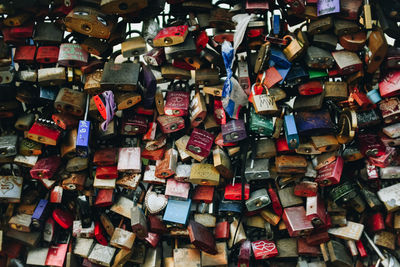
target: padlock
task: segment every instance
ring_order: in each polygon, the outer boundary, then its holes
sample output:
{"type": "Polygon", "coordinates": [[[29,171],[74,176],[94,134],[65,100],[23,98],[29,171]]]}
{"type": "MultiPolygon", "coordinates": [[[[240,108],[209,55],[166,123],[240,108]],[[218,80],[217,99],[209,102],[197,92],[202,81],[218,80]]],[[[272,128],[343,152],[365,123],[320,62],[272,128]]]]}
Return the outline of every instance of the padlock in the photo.
{"type": "Polygon", "coordinates": [[[337,42],[337,38],[335,35],[327,33],[324,33],[320,34],[316,34],[314,35],[313,44],[314,45],[323,49],[330,50],[328,51],[332,51],[336,50],[337,42]]]}
{"type": "Polygon", "coordinates": [[[111,266],[111,262],[114,256],[116,250],[117,249],[112,247],[101,245],[103,244],[95,244],[92,250],[89,255],[88,259],[92,262],[105,266],[111,266]]]}
{"type": "Polygon", "coordinates": [[[207,110],[205,101],[203,96],[200,92],[196,92],[196,93],[192,100],[191,100],[189,109],[190,113],[190,117],[191,125],[192,127],[196,127],[198,126],[204,121],[207,114],[207,110]]]}
{"type": "Polygon", "coordinates": [[[340,45],[346,49],[346,50],[356,52],[356,51],[360,51],[364,46],[367,40],[367,36],[365,32],[360,31],[355,33],[347,34],[343,35],[339,37],[339,41],[340,45]]]}
{"type": "Polygon", "coordinates": [[[121,148],[119,149],[118,158],[118,164],[117,168],[119,172],[130,172],[137,173],[141,172],[141,164],[140,157],[141,149],[138,147],[130,147],[126,148],[121,148]]]}
{"type": "Polygon", "coordinates": [[[283,50],[283,52],[289,61],[294,61],[298,58],[302,56],[307,48],[304,44],[297,39],[290,35],[287,35],[282,38],[286,38],[291,40],[287,47],[286,46],[283,50]]]}
{"type": "Polygon", "coordinates": [[[326,212],[324,203],[322,197],[317,194],[318,195],[314,196],[307,197],[306,204],[306,215],[307,219],[311,221],[315,228],[319,228],[327,225],[327,212],[326,212]]]}
{"type": "Polygon", "coordinates": [[[275,156],[275,162],[276,168],[278,173],[305,173],[307,168],[307,162],[305,158],[303,156],[299,155],[283,155],[279,156],[275,156]]]}
{"type": "Polygon", "coordinates": [[[209,154],[211,150],[212,144],[214,139],[214,135],[198,128],[194,128],[192,132],[189,140],[186,147],[186,150],[188,150],[195,154],[196,154],[202,157],[207,157],[209,154]]]}
{"type": "Polygon", "coordinates": [[[81,44],[81,48],[88,53],[98,56],[105,56],[111,53],[110,48],[108,43],[100,39],[92,37],[88,37],[84,39],[84,40],[81,44]]]}
{"type": "Polygon", "coordinates": [[[293,110],[296,111],[314,111],[318,110],[322,108],[322,105],[325,94],[324,90],[321,94],[316,95],[306,96],[300,95],[295,98],[295,101],[293,106],[293,110]]]}
{"type": "Polygon", "coordinates": [[[231,183],[233,184],[228,184],[225,186],[224,195],[224,199],[229,200],[242,200],[242,195],[244,196],[244,200],[249,200],[250,188],[249,184],[244,184],[244,190],[242,189],[242,185],[239,183],[231,183]],[[243,190],[243,195],[242,193],[243,190]]]}
{"type": "Polygon", "coordinates": [[[395,249],[395,241],[396,237],[394,233],[387,231],[381,231],[377,233],[376,232],[373,238],[374,243],[379,246],[390,249],[395,249]]]}
{"type": "Polygon", "coordinates": [[[84,114],[85,102],[85,94],[79,91],[67,88],[62,88],[58,93],[57,97],[54,102],[54,107],[60,112],[68,113],[69,114],[80,117],[84,114]]]}
{"type": "Polygon", "coordinates": [[[360,151],[364,156],[371,157],[377,157],[381,156],[385,154],[385,146],[381,142],[377,135],[365,133],[366,134],[362,134],[358,135],[358,139],[360,144],[359,147],[360,151]]]}
{"type": "Polygon", "coordinates": [[[268,89],[266,88],[265,87],[266,93],[265,95],[263,92],[260,94],[256,94],[255,89],[256,84],[254,84],[251,89],[252,95],[252,100],[255,111],[260,114],[268,115],[276,113],[278,109],[276,105],[274,96],[271,96],[268,89]]]}
{"type": "Polygon", "coordinates": [[[196,186],[193,193],[192,200],[195,202],[199,202],[201,201],[205,203],[212,203],[214,195],[215,188],[211,186],[201,185],[197,185],[199,186],[196,186]]]}
{"type": "Polygon", "coordinates": [[[250,158],[252,159],[246,160],[246,162],[245,177],[248,183],[254,180],[264,179],[268,179],[271,175],[269,169],[269,159],[256,159],[250,158]]]}
{"type": "Polygon", "coordinates": [[[190,71],[182,68],[176,67],[172,65],[163,65],[161,68],[161,74],[163,78],[170,80],[188,80],[191,78],[191,74],[190,71]]]}
{"type": "Polygon", "coordinates": [[[130,31],[126,33],[127,37],[133,33],[139,33],[139,37],[135,37],[129,38],[122,43],[121,44],[121,49],[123,57],[127,58],[135,56],[144,55],[147,51],[146,42],[144,38],[142,37],[140,32],[134,31],[130,31]]]}
{"type": "Polygon", "coordinates": [[[277,190],[277,191],[281,205],[284,208],[290,207],[303,204],[303,199],[299,197],[294,194],[294,186],[288,186],[290,187],[281,188],[277,190]]]}
{"type": "Polygon", "coordinates": [[[283,214],[282,218],[286,225],[290,236],[293,237],[306,235],[311,232],[314,227],[311,223],[311,221],[306,218],[306,212],[303,206],[300,206],[296,207],[291,207],[285,208],[283,214]]]}
{"type": "Polygon", "coordinates": [[[190,187],[190,183],[176,181],[176,180],[172,178],[168,179],[166,184],[165,195],[170,199],[188,199],[190,187]]]}
{"type": "Polygon", "coordinates": [[[58,59],[58,64],[62,66],[73,67],[80,67],[87,64],[88,60],[88,53],[84,50],[82,48],[79,44],[73,43],[63,43],[60,45],[58,59]]]}
{"type": "Polygon", "coordinates": [[[299,141],[298,131],[297,130],[294,117],[293,115],[285,115],[284,118],[284,128],[286,140],[289,147],[289,149],[294,149],[298,147],[300,142],[299,141]]]}
{"type": "Polygon", "coordinates": [[[47,179],[52,178],[60,166],[61,162],[61,158],[57,156],[50,156],[52,157],[42,158],[37,161],[35,165],[30,171],[32,178],[37,179],[47,179]]]}
{"type": "Polygon", "coordinates": [[[360,59],[356,53],[348,51],[338,51],[332,52],[332,55],[338,67],[338,69],[329,71],[329,75],[331,76],[340,75],[348,75],[361,70],[362,68],[362,63],[360,59]]]}
{"type": "Polygon", "coordinates": [[[168,46],[164,47],[164,51],[166,60],[170,62],[173,61],[173,66],[188,70],[194,70],[196,65],[197,64],[193,61],[189,60],[197,56],[196,50],[197,51],[195,36],[191,34],[188,34],[183,42],[172,46],[168,46]],[[180,66],[174,64],[178,64],[178,61],[180,61],[180,66]]]}
{"type": "Polygon", "coordinates": [[[225,144],[233,141],[235,142],[240,141],[246,138],[247,138],[246,130],[245,128],[244,121],[240,119],[236,120],[231,120],[225,124],[221,126],[222,136],[225,144]]]}
{"type": "Polygon", "coordinates": [[[169,200],[164,213],[163,220],[164,221],[168,223],[176,224],[181,225],[186,225],[188,219],[191,203],[191,199],[185,200],[176,200],[170,199],[172,200],[169,200]]]}
{"type": "Polygon", "coordinates": [[[400,102],[399,98],[395,97],[389,97],[391,98],[386,98],[382,100],[379,104],[379,108],[380,110],[385,123],[388,124],[396,122],[400,120],[400,108],[397,106],[400,102]]]}
{"type": "Polygon", "coordinates": [[[399,94],[400,86],[399,88],[398,83],[400,76],[400,71],[391,71],[393,72],[389,72],[379,84],[379,88],[380,94],[383,97],[390,97],[399,94]]]}
{"type": "Polygon", "coordinates": [[[338,156],[335,161],[332,162],[323,167],[318,170],[318,174],[316,178],[316,182],[321,186],[326,186],[336,184],[338,184],[340,181],[343,169],[344,162],[342,157],[338,156]]]}
{"type": "Polygon", "coordinates": [[[334,59],[332,55],[327,51],[318,47],[314,46],[310,46],[307,50],[305,57],[305,61],[308,67],[318,69],[329,69],[333,67],[334,63],[334,59]]]}
{"type": "Polygon", "coordinates": [[[42,68],[38,69],[38,81],[39,85],[46,86],[54,86],[63,84],[66,80],[66,69],[63,67],[55,67],[53,68],[42,68]]]}
{"type": "Polygon", "coordinates": [[[124,113],[121,123],[121,134],[126,135],[131,135],[142,134],[146,133],[148,124],[147,119],[146,117],[139,115],[133,114],[133,112],[129,112],[131,113],[126,113],[126,116],[124,113]]]}
{"type": "Polygon", "coordinates": [[[166,101],[164,108],[164,111],[166,115],[173,116],[185,116],[188,114],[189,104],[190,97],[188,92],[178,91],[169,91],[171,92],[167,92],[166,101]]]}
{"type": "Polygon", "coordinates": [[[70,176],[62,181],[62,188],[66,190],[75,190],[79,191],[83,190],[86,179],[86,175],[83,173],[72,173],[70,176]]]}
{"type": "Polygon", "coordinates": [[[14,60],[14,61],[18,63],[31,64],[34,62],[37,48],[35,47],[37,46],[18,46],[15,51],[14,60]]]}
{"type": "Polygon", "coordinates": [[[96,169],[96,178],[99,179],[115,179],[118,177],[118,173],[117,166],[98,166],[96,169]]]}
{"type": "Polygon", "coordinates": [[[327,99],[338,100],[344,100],[348,98],[348,93],[347,84],[344,82],[334,82],[328,81],[324,83],[325,98],[327,99]]]}
{"type": "Polygon", "coordinates": [[[107,39],[110,37],[111,33],[117,23],[114,19],[107,17],[102,13],[94,8],[81,6],[80,7],[76,7],[72,10],[68,14],[65,18],[64,22],[67,28],[74,31],[96,38],[107,39]]]}
{"type": "Polygon", "coordinates": [[[27,137],[32,140],[41,143],[55,146],[61,136],[61,132],[60,129],[56,128],[56,126],[43,121],[36,121],[32,126],[28,132],[28,133],[27,137]]]}
{"type": "Polygon", "coordinates": [[[321,82],[319,81],[311,81],[304,84],[302,84],[298,87],[299,93],[299,94],[304,95],[313,95],[322,93],[323,89],[323,86],[321,82]]]}
{"type": "Polygon", "coordinates": [[[317,195],[318,188],[318,184],[316,182],[304,180],[295,184],[294,191],[294,195],[304,197],[312,197],[317,195]]]}
{"type": "Polygon", "coordinates": [[[155,47],[170,46],[182,43],[184,42],[186,37],[188,34],[188,26],[186,25],[180,25],[182,26],[167,27],[160,30],[153,40],[153,44],[155,47]]]}
{"type": "Polygon", "coordinates": [[[388,45],[381,29],[377,28],[373,30],[372,31],[368,38],[368,45],[366,49],[365,60],[367,64],[367,72],[369,73],[373,73],[378,69],[380,65],[383,61],[388,49],[388,45]]]}
{"type": "Polygon", "coordinates": [[[103,12],[107,14],[124,14],[136,12],[141,10],[148,6],[148,1],[146,0],[132,1],[118,0],[102,0],[100,3],[100,7],[103,12]]]}
{"type": "Polygon", "coordinates": [[[175,174],[176,170],[178,153],[177,150],[172,147],[165,152],[164,157],[162,160],[157,160],[156,165],[156,170],[155,175],[156,177],[165,179],[175,174]]]}
{"type": "Polygon", "coordinates": [[[44,22],[39,22],[36,26],[34,35],[33,40],[38,43],[55,44],[59,44],[61,43],[64,36],[64,31],[61,30],[55,23],[46,21],[42,21],[44,22]]]}
{"type": "Polygon", "coordinates": [[[103,71],[102,69],[98,69],[100,70],[95,70],[95,71],[86,75],[85,74],[85,79],[84,90],[85,92],[91,95],[101,94],[103,90],[102,91],[100,82],[102,77],[103,71]]]}
{"type": "Polygon", "coordinates": [[[121,51],[117,51],[110,56],[110,60],[104,65],[104,70],[101,79],[100,83],[103,90],[111,90],[115,89],[123,91],[129,91],[136,90],[138,82],[139,76],[140,64],[132,62],[116,63],[115,62],[116,57],[121,53],[121,51]]]}
{"type": "Polygon", "coordinates": [[[260,209],[267,206],[271,203],[271,201],[268,195],[268,193],[266,189],[261,189],[254,191],[251,193],[249,198],[245,203],[248,211],[252,211],[260,209]]]}
{"type": "Polygon", "coordinates": [[[82,171],[88,168],[88,160],[87,158],[83,158],[75,157],[70,159],[69,159],[65,167],[65,170],[68,172],[77,172],[82,171]]]}
{"type": "Polygon", "coordinates": [[[194,163],[193,162],[190,176],[190,180],[189,180],[192,184],[209,185],[219,185],[220,175],[219,173],[212,164],[194,163]]]}

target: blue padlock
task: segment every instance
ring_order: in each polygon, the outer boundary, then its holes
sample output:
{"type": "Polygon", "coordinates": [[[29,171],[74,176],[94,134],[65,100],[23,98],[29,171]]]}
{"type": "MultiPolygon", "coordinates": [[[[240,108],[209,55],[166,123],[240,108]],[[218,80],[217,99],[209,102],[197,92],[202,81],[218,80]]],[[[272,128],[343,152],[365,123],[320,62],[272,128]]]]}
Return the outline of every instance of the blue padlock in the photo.
{"type": "Polygon", "coordinates": [[[275,67],[279,67],[283,68],[288,69],[290,68],[292,64],[286,57],[282,51],[272,46],[270,56],[270,61],[273,61],[274,64],[270,65],[270,66],[274,65],[275,67]]]}
{"type": "Polygon", "coordinates": [[[372,91],[367,92],[367,96],[371,102],[375,104],[379,103],[382,99],[378,89],[376,88],[374,89],[370,90],[372,91]]]}
{"type": "Polygon", "coordinates": [[[299,137],[295,122],[294,116],[292,115],[285,115],[284,118],[284,128],[286,140],[288,145],[289,149],[294,149],[298,148],[299,144],[299,137]]]}
{"type": "Polygon", "coordinates": [[[163,221],[174,224],[186,225],[188,220],[189,215],[191,206],[191,199],[183,200],[181,200],[169,199],[165,211],[163,218],[163,221]]]}
{"type": "Polygon", "coordinates": [[[89,154],[89,148],[90,128],[90,121],[84,120],[80,120],[78,130],[76,142],[76,151],[78,156],[86,158],[89,154]]]}

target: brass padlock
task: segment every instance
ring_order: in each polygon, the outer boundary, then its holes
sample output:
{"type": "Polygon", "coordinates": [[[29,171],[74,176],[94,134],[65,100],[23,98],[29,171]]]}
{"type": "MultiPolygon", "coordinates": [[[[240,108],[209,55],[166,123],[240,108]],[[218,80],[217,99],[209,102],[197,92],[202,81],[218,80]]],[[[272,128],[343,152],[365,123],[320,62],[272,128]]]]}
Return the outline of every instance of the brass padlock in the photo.
{"type": "Polygon", "coordinates": [[[287,35],[282,38],[286,39],[290,39],[291,40],[289,44],[283,50],[283,52],[289,61],[293,61],[300,57],[305,51],[307,47],[304,44],[294,37],[290,35],[287,35]]]}
{"type": "Polygon", "coordinates": [[[148,6],[148,0],[136,0],[132,1],[122,0],[101,0],[100,5],[101,9],[104,13],[111,14],[124,14],[136,12],[148,6]]]}
{"type": "Polygon", "coordinates": [[[103,39],[107,39],[110,37],[111,33],[116,25],[116,19],[111,17],[106,17],[103,13],[95,9],[90,7],[78,6],[71,10],[65,18],[64,22],[67,28],[68,29],[93,37],[103,39]]]}
{"type": "Polygon", "coordinates": [[[125,34],[128,36],[133,33],[137,33],[140,35],[136,37],[131,37],[127,39],[123,42],[121,44],[121,49],[123,57],[128,58],[145,54],[147,52],[147,48],[146,43],[144,38],[142,37],[140,32],[135,30],[130,31],[125,34]]]}

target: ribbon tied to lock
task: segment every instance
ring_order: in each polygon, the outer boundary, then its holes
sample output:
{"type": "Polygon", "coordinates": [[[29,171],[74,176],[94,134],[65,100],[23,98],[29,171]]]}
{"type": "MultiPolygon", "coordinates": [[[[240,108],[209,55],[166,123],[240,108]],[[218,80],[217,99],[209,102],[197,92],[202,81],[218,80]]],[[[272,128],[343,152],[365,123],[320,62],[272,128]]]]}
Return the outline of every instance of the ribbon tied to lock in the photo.
{"type": "Polygon", "coordinates": [[[109,91],[105,91],[101,94],[94,96],[94,101],[98,110],[105,121],[101,124],[101,127],[103,131],[107,131],[107,129],[109,124],[112,120],[115,114],[116,106],[114,99],[114,95],[112,91],[108,90],[109,91]]]}

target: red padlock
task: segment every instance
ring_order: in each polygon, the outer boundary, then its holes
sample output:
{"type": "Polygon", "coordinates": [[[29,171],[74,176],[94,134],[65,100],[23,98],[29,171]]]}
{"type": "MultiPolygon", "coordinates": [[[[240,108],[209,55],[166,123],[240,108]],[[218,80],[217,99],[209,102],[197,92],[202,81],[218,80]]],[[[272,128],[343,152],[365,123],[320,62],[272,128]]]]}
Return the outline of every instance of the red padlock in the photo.
{"type": "Polygon", "coordinates": [[[15,51],[14,57],[14,61],[18,63],[29,64],[30,64],[34,63],[35,59],[36,51],[37,50],[36,46],[32,45],[27,45],[23,46],[18,46],[15,51]]]}
{"type": "Polygon", "coordinates": [[[97,241],[99,243],[104,246],[107,246],[108,244],[107,240],[104,233],[104,230],[101,224],[97,221],[96,220],[95,225],[94,234],[97,241]]]}
{"type": "Polygon", "coordinates": [[[254,256],[256,260],[261,260],[271,258],[276,256],[279,254],[276,245],[274,241],[264,240],[261,240],[257,241],[251,242],[251,245],[253,250],[254,256]]]}
{"type": "Polygon", "coordinates": [[[299,84],[298,90],[300,95],[316,95],[322,93],[323,89],[323,83],[322,85],[321,81],[318,80],[316,81],[310,81],[304,84],[300,85],[299,84]]]}
{"type": "MultiPolygon", "coordinates": [[[[237,183],[233,184],[228,184],[225,186],[224,197],[227,200],[242,200],[242,184],[240,183],[237,183]]],[[[250,195],[250,186],[249,184],[245,184],[244,187],[244,200],[248,200],[250,195]]]]}
{"type": "Polygon", "coordinates": [[[214,235],[215,239],[219,239],[228,240],[230,236],[230,225],[228,221],[222,221],[217,224],[214,231],[214,235]]]}
{"type": "Polygon", "coordinates": [[[214,138],[214,135],[204,130],[198,128],[194,128],[192,132],[186,147],[187,150],[193,153],[202,157],[207,157],[210,153],[212,146],[214,138]]]}
{"type": "Polygon", "coordinates": [[[379,157],[384,155],[386,151],[386,147],[383,144],[378,136],[379,135],[373,134],[364,133],[362,134],[358,134],[359,147],[360,151],[364,156],[369,157],[379,157]]]}
{"type": "Polygon", "coordinates": [[[53,218],[62,228],[67,229],[71,227],[73,223],[74,216],[69,212],[61,209],[59,208],[57,208],[53,210],[52,216],[53,218]]]}
{"type": "Polygon", "coordinates": [[[369,229],[370,231],[375,233],[385,229],[385,224],[383,216],[384,215],[380,212],[376,212],[368,217],[368,223],[369,229]]]}
{"type": "Polygon", "coordinates": [[[317,228],[325,226],[327,222],[327,214],[324,203],[323,199],[317,194],[316,196],[308,197],[307,196],[306,207],[306,218],[311,221],[315,228],[317,228]]]}
{"type": "Polygon", "coordinates": [[[293,207],[285,208],[283,214],[282,218],[285,223],[286,226],[290,236],[291,237],[303,236],[309,234],[314,228],[310,220],[308,220],[306,216],[306,212],[303,206],[295,206],[297,207],[293,207]]]}
{"type": "Polygon", "coordinates": [[[118,173],[117,166],[98,166],[96,169],[96,178],[101,179],[114,179],[118,178],[118,173]]]}
{"type": "Polygon", "coordinates": [[[283,213],[283,209],[279,199],[278,195],[274,189],[275,188],[272,188],[271,184],[269,184],[268,191],[269,196],[272,203],[272,206],[274,211],[277,216],[281,217],[283,213]]]}
{"type": "Polygon", "coordinates": [[[342,157],[338,156],[335,161],[319,169],[318,172],[317,176],[315,180],[320,186],[327,186],[337,184],[340,182],[341,176],[343,169],[344,161],[342,157]]]}
{"type": "Polygon", "coordinates": [[[171,116],[186,116],[188,113],[190,98],[190,96],[188,92],[180,91],[169,91],[171,92],[167,92],[166,101],[164,108],[164,111],[166,115],[171,116]]]}
{"type": "Polygon", "coordinates": [[[59,48],[58,46],[40,46],[39,48],[38,46],[36,57],[36,62],[42,64],[50,64],[57,63],[58,60],[59,48]]]}
{"type": "Polygon", "coordinates": [[[14,38],[25,39],[31,38],[33,36],[34,24],[32,23],[29,24],[16,27],[11,27],[10,31],[10,35],[14,38]]]}
{"type": "Polygon", "coordinates": [[[52,178],[58,169],[61,164],[61,158],[58,156],[49,156],[51,157],[42,158],[37,161],[35,165],[31,168],[30,173],[33,179],[48,179],[52,178]]]}
{"type": "Polygon", "coordinates": [[[311,181],[301,181],[295,185],[294,191],[294,195],[302,197],[312,197],[317,195],[318,189],[318,183],[311,181]]]}
{"type": "Polygon", "coordinates": [[[213,202],[215,188],[216,187],[203,185],[199,185],[195,187],[192,197],[192,201],[196,202],[200,202],[211,203],[213,202]]]}
{"type": "Polygon", "coordinates": [[[113,196],[114,190],[112,189],[100,189],[97,193],[96,199],[94,205],[94,206],[99,207],[107,207],[112,205],[114,201],[114,197],[113,196]]]}

